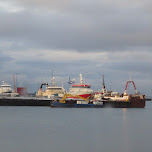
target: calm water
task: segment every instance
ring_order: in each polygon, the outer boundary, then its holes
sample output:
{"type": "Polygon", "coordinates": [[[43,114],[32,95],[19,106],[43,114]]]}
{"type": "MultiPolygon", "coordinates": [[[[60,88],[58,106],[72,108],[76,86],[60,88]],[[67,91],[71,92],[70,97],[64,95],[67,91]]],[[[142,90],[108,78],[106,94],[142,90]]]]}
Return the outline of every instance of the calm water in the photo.
{"type": "Polygon", "coordinates": [[[72,109],[68,108],[64,109],[55,109],[47,107],[0,107],[0,151],[3,152],[102,152],[152,152],[152,102],[147,102],[146,108],[142,109],[116,109],[112,108],[98,109],[72,109]]]}

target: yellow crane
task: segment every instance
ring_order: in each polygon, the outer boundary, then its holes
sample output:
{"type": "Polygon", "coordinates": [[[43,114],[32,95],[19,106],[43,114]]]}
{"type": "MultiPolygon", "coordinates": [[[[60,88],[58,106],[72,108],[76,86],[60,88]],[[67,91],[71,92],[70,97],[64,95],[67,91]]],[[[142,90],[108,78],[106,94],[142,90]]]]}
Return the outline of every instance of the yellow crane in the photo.
{"type": "Polygon", "coordinates": [[[67,103],[65,102],[67,97],[72,97],[70,98],[74,97],[79,98],[88,102],[89,102],[88,99],[87,97],[87,99],[82,97],[78,95],[65,94],[61,100],[58,101],[61,103],[67,103]]]}

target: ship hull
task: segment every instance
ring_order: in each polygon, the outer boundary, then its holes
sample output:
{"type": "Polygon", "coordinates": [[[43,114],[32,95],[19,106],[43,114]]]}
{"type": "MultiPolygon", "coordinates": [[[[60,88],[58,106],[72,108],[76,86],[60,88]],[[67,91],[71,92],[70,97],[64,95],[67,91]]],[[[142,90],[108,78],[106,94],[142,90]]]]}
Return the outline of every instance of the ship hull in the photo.
{"type": "Polygon", "coordinates": [[[144,108],[145,106],[145,96],[143,95],[139,95],[141,96],[129,96],[129,100],[127,101],[116,101],[118,100],[113,101],[103,100],[103,106],[106,107],[121,108],[144,108]]]}
{"type": "MultiPolygon", "coordinates": [[[[77,95],[84,98],[87,98],[91,96],[91,94],[75,94],[77,95]]],[[[74,97],[72,96],[67,98],[72,98],[76,99],[78,97],[74,97]]],[[[73,95],[74,95],[74,94],[73,93],[73,95]]]]}
{"type": "Polygon", "coordinates": [[[104,106],[102,105],[88,104],[84,104],[70,103],[62,103],[54,101],[52,101],[51,106],[51,107],[62,108],[101,108],[104,106]]]}

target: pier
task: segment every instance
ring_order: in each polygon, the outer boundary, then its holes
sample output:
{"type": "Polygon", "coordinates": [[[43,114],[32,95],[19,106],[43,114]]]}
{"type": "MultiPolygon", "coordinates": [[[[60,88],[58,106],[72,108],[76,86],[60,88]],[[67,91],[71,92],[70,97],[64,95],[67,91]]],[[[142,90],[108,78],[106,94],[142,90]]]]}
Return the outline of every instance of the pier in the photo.
{"type": "Polygon", "coordinates": [[[0,100],[0,106],[50,106],[51,102],[51,100],[46,98],[42,98],[30,97],[1,97],[0,100]]]}

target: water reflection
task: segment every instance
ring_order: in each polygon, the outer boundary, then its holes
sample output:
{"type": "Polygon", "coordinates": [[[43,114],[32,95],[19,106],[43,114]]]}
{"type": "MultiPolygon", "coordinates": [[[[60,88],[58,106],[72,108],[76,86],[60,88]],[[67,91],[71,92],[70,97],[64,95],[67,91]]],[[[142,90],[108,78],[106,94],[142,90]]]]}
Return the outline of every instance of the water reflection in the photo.
{"type": "Polygon", "coordinates": [[[121,109],[123,110],[123,135],[124,143],[123,141],[124,145],[124,150],[122,151],[126,152],[129,152],[129,145],[128,132],[128,127],[127,114],[127,109],[125,108],[121,109]]]}

